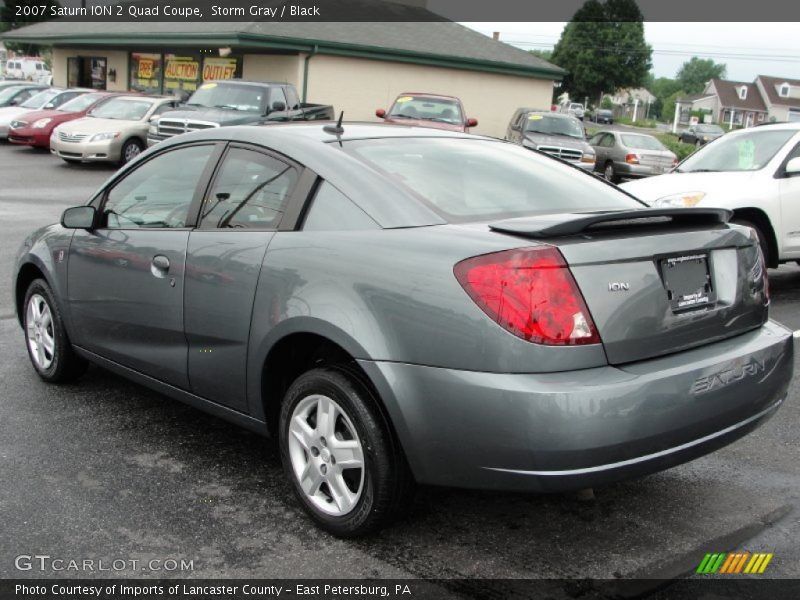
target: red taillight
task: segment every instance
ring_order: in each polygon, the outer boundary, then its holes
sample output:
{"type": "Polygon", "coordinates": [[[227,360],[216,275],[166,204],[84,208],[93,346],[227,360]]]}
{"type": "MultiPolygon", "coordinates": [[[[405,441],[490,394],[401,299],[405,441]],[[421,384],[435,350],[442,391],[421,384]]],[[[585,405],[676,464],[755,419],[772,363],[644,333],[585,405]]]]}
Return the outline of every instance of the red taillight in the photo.
{"type": "Polygon", "coordinates": [[[530,342],[549,345],[571,345],[600,343],[600,338],[578,287],[560,252],[556,248],[548,247],[518,249],[489,254],[467,259],[457,264],[454,269],[455,277],[469,295],[486,314],[511,333],[530,342]]]}
{"type": "Polygon", "coordinates": [[[625,162],[629,164],[639,164],[639,159],[638,155],[630,153],[628,154],[627,154],[625,158],[625,162]]]}
{"type": "Polygon", "coordinates": [[[672,167],[674,168],[678,166],[679,162],[677,158],[674,158],[672,162],[672,167]]]}

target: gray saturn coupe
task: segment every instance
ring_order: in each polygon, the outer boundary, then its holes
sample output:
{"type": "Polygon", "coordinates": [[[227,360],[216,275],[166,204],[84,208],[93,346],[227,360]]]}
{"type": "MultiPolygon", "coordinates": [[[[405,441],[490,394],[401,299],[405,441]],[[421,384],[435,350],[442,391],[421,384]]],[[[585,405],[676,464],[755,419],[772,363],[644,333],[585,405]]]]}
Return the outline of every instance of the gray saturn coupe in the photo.
{"type": "Polygon", "coordinates": [[[29,236],[18,253],[13,287],[32,365],[43,380],[59,384],[80,377],[89,361],[252,430],[278,437],[284,468],[301,504],[321,527],[340,536],[360,535],[392,520],[409,506],[415,484],[542,492],[580,489],[662,470],[713,451],[750,432],[775,412],[786,396],[793,369],[792,333],[768,318],[768,280],[754,231],[728,222],[731,213],[721,209],[650,208],[606,182],[551,157],[500,140],[414,127],[358,124],[287,124],[270,126],[217,128],[178,136],[147,151],[111,177],[87,204],[66,210],[61,221],[29,236]]]}

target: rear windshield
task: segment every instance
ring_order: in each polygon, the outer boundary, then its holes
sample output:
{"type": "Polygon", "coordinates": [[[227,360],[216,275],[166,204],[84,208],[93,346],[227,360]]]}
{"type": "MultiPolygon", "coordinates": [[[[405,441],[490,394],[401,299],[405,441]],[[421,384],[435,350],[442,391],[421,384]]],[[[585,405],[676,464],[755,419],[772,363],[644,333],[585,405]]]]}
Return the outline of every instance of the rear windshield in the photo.
{"type": "Polygon", "coordinates": [[[532,152],[516,145],[486,140],[442,138],[393,138],[351,141],[344,144],[344,150],[415,197],[451,223],[477,222],[558,212],[613,210],[642,208],[642,204],[594,177],[555,159],[532,152]]]}
{"type": "Polygon", "coordinates": [[[774,129],[757,129],[740,134],[724,136],[705,146],[685,160],[675,171],[680,172],[753,171],[763,168],[775,155],[781,147],[785,144],[796,134],[798,130],[774,129]]]}
{"type": "Polygon", "coordinates": [[[627,147],[635,149],[651,150],[662,151],[666,150],[659,140],[653,137],[645,135],[629,134],[622,134],[621,136],[623,144],[627,147]]]}
{"type": "Polygon", "coordinates": [[[529,114],[525,120],[524,131],[552,135],[558,135],[584,139],[584,132],[580,122],[576,119],[568,117],[560,117],[538,114],[529,114]]]}
{"type": "Polygon", "coordinates": [[[91,117],[123,120],[137,121],[142,119],[153,105],[153,102],[148,100],[130,100],[129,99],[112,99],[103,103],[89,113],[91,117]]]}
{"type": "Polygon", "coordinates": [[[423,96],[406,95],[397,98],[389,113],[389,117],[402,119],[403,118],[427,120],[452,124],[460,124],[464,121],[459,102],[453,99],[441,98],[434,98],[423,96]]]}

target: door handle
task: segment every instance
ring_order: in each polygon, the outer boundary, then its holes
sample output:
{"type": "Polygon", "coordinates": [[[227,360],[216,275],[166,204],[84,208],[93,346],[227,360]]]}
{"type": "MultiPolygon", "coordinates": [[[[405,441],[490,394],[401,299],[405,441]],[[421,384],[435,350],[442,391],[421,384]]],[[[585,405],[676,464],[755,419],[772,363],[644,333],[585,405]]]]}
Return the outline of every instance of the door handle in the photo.
{"type": "Polygon", "coordinates": [[[162,278],[166,275],[169,269],[170,265],[170,261],[166,256],[162,255],[155,255],[152,260],[151,272],[155,277],[162,278]]]}

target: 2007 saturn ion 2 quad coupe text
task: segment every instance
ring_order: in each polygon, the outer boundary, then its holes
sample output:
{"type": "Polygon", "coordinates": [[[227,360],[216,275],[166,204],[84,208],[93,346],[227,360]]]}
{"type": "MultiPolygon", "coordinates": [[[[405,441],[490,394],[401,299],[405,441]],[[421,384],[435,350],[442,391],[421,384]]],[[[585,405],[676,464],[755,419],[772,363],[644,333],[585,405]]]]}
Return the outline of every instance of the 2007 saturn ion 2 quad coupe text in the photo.
{"type": "Polygon", "coordinates": [[[30,235],[19,252],[14,285],[19,318],[33,366],[44,380],[56,383],[77,378],[89,360],[206,411],[278,438],[285,470],[302,505],[320,526],[340,536],[360,535],[390,521],[409,505],[414,483],[538,492],[579,489],[662,470],[717,449],[751,431],[774,413],[786,396],[793,369],[792,333],[768,319],[767,277],[756,236],[749,228],[726,223],[731,213],[723,209],[649,208],[611,185],[551,157],[498,140],[421,128],[378,125],[285,124],[261,127],[219,128],[178,136],[142,154],[112,177],[86,205],[65,210],[61,222],[30,235]]]}

